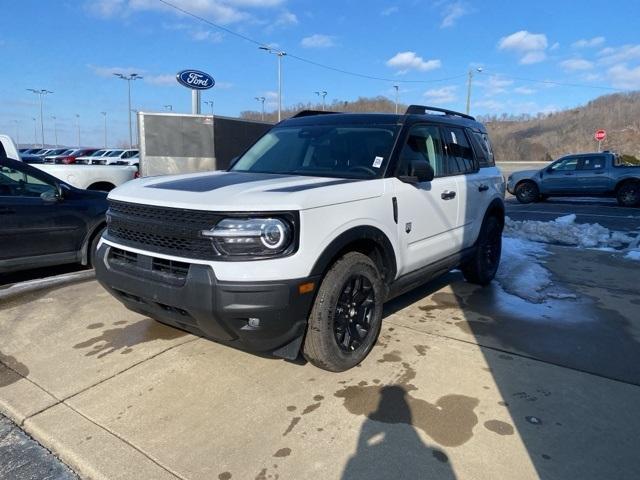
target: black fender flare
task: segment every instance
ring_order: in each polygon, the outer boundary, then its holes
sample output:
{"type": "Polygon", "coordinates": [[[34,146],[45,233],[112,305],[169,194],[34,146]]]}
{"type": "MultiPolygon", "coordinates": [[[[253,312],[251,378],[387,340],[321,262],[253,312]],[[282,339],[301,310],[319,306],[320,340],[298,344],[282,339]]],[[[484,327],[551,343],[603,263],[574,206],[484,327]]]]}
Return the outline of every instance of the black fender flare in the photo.
{"type": "Polygon", "coordinates": [[[384,256],[383,261],[387,271],[385,276],[386,282],[391,282],[395,277],[397,270],[397,265],[395,251],[391,242],[387,236],[383,231],[376,227],[368,225],[362,225],[347,230],[335,238],[323,251],[316,261],[311,271],[310,276],[319,275],[323,275],[340,253],[344,251],[350,245],[364,240],[374,242],[381,250],[384,256]]]}
{"type": "Polygon", "coordinates": [[[81,260],[82,265],[87,265],[89,262],[89,249],[91,242],[96,234],[103,228],[106,227],[106,220],[103,218],[98,221],[94,223],[91,227],[87,229],[87,234],[83,240],[82,247],[80,252],[81,260]]]}

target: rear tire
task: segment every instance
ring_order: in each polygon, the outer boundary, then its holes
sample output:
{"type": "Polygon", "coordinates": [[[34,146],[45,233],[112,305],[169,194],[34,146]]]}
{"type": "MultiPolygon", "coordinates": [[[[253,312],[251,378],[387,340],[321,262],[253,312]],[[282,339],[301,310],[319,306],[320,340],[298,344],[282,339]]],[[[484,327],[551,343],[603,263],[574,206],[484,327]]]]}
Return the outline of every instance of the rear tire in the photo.
{"type": "Polygon", "coordinates": [[[102,226],[94,236],[91,241],[89,245],[88,258],[88,267],[94,268],[96,263],[97,255],[97,247],[100,240],[106,228],[102,226]]]}
{"type": "Polygon", "coordinates": [[[309,318],[307,332],[303,348],[303,355],[312,364],[322,369],[334,372],[345,371],[358,365],[370,352],[378,336],[382,321],[382,310],[385,290],[382,278],[374,262],[366,255],[351,251],[336,261],[326,274],[320,286],[309,318]]]}
{"type": "Polygon", "coordinates": [[[516,186],[515,191],[515,195],[517,199],[520,203],[526,204],[538,201],[540,194],[539,189],[535,182],[531,181],[523,181],[516,186]]]}
{"type": "Polygon", "coordinates": [[[636,206],[640,204],[640,182],[627,182],[622,185],[617,189],[616,196],[619,205],[626,207],[632,207],[636,206]]]}
{"type": "Polygon", "coordinates": [[[484,286],[488,285],[495,277],[499,266],[502,246],[502,238],[503,222],[497,217],[493,215],[486,218],[482,225],[476,246],[476,250],[472,259],[462,267],[462,272],[465,278],[468,282],[484,286]]]}

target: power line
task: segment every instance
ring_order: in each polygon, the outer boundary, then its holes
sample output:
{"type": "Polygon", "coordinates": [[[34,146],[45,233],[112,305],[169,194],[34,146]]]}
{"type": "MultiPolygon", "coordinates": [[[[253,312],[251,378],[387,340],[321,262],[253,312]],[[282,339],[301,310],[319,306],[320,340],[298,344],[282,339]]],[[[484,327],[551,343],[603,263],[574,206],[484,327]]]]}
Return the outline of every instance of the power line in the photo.
{"type": "MultiPolygon", "coordinates": [[[[318,62],[287,52],[287,56],[302,62],[322,68],[351,76],[373,80],[397,83],[431,83],[444,82],[459,78],[466,76],[466,73],[445,78],[426,80],[406,80],[381,77],[351,71],[328,65],[318,62]]],[[[270,47],[267,43],[258,41],[250,37],[215,23],[201,16],[180,7],[167,0],[157,0],[161,3],[180,12],[185,15],[189,16],[234,36],[261,47],[270,47]]]]}
{"type": "Polygon", "coordinates": [[[624,91],[624,90],[612,87],[594,85],[580,84],[561,82],[549,80],[542,80],[519,77],[507,75],[500,73],[492,73],[492,75],[506,78],[519,81],[552,85],[573,87],[586,88],[606,90],[613,91],[624,91]]]}

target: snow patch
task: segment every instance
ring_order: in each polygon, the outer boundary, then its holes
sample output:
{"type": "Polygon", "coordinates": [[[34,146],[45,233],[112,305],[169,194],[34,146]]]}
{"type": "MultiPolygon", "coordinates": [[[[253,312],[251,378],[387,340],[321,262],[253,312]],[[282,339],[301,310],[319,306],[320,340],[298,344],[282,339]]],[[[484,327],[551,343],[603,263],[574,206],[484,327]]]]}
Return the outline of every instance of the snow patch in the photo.
{"type": "Polygon", "coordinates": [[[640,250],[631,250],[629,251],[628,251],[624,258],[627,259],[631,260],[640,261],[640,250]]]}
{"type": "Polygon", "coordinates": [[[547,297],[545,290],[552,285],[550,272],[539,263],[549,254],[543,245],[520,238],[503,237],[501,261],[496,279],[506,292],[531,302],[540,303],[547,297]]]}

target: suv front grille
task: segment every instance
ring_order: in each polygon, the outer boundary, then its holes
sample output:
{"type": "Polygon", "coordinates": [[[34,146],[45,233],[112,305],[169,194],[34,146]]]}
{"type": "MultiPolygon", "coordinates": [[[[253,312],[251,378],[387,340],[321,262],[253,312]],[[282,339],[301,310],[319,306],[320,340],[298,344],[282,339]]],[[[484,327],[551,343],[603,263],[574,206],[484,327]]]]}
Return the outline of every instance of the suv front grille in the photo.
{"type": "Polygon", "coordinates": [[[110,201],[107,216],[108,223],[107,238],[119,243],[153,252],[197,259],[215,259],[218,255],[213,248],[210,240],[201,236],[200,231],[210,229],[221,220],[222,216],[211,212],[133,204],[117,201],[110,201]]]}

